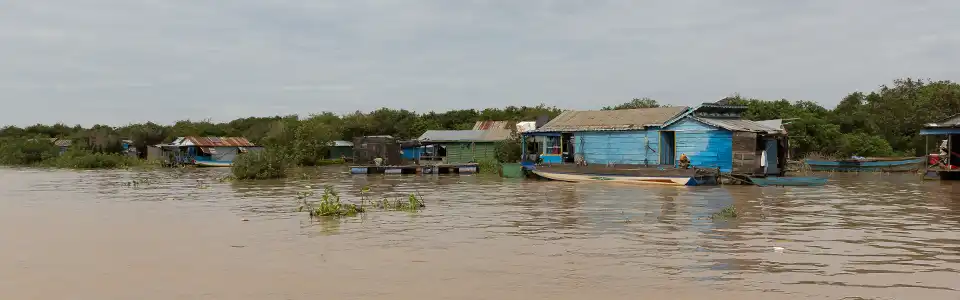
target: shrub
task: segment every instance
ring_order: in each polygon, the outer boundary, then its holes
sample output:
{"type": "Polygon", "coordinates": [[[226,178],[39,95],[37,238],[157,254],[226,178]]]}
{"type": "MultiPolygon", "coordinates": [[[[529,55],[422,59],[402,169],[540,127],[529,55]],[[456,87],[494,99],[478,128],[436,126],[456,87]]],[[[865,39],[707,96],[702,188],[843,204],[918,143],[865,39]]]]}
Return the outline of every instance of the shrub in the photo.
{"type": "Polygon", "coordinates": [[[870,135],[862,133],[850,133],[841,135],[839,143],[839,153],[841,157],[849,157],[854,155],[859,156],[888,156],[893,154],[893,150],[888,142],[883,137],[870,135]]]}
{"type": "Polygon", "coordinates": [[[59,153],[59,148],[47,140],[39,139],[35,140],[21,139],[5,139],[0,142],[0,164],[7,165],[33,165],[49,159],[57,157],[59,153]]]}
{"type": "Polygon", "coordinates": [[[120,154],[96,153],[90,151],[77,149],[69,151],[58,157],[45,161],[43,164],[50,167],[80,169],[108,169],[125,168],[140,165],[142,162],[136,158],[120,154]]]}
{"type": "Polygon", "coordinates": [[[239,155],[233,162],[232,173],[235,179],[240,180],[256,180],[285,178],[287,175],[287,169],[290,163],[288,157],[281,151],[266,149],[265,150],[252,152],[239,155]]]}
{"type": "Polygon", "coordinates": [[[482,174],[499,174],[501,169],[501,165],[498,161],[494,160],[482,160],[478,162],[478,168],[479,168],[478,172],[482,174]]]}

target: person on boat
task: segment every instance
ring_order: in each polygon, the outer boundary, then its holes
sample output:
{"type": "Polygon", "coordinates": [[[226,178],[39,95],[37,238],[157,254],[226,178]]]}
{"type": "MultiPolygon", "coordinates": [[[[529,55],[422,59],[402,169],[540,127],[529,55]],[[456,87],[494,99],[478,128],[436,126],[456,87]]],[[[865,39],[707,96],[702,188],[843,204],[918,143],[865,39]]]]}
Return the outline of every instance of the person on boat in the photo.
{"type": "Polygon", "coordinates": [[[685,154],[681,154],[679,158],[679,167],[683,169],[688,169],[691,163],[689,159],[685,154]]]}

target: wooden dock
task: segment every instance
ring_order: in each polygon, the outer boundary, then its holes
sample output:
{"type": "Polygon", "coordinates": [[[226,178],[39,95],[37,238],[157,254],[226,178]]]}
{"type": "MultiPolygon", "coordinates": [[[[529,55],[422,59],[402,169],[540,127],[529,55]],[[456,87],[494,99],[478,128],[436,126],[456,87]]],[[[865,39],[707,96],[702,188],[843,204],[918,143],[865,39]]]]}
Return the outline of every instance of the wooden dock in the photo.
{"type": "Polygon", "coordinates": [[[363,166],[351,166],[350,169],[351,174],[472,174],[479,171],[479,166],[474,162],[469,164],[449,164],[427,165],[409,165],[387,166],[361,165],[363,166]]]}

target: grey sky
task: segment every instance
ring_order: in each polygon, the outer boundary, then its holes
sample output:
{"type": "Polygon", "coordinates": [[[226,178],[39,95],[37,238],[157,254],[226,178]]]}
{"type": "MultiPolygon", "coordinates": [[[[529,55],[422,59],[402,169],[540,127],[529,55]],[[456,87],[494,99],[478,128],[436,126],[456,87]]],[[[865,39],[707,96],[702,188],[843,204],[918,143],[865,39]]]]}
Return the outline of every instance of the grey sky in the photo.
{"type": "Polygon", "coordinates": [[[0,124],[67,123],[120,125],[148,120],[167,123],[182,119],[226,121],[237,117],[369,110],[384,106],[421,111],[545,104],[575,109],[587,109],[620,103],[635,97],[650,97],[675,106],[713,101],[736,92],[749,97],[816,101],[830,108],[848,92],[870,90],[903,76],[955,80],[960,72],[960,1],[798,0],[711,1],[707,0],[637,1],[456,0],[336,1],[306,0],[7,0],[0,7],[0,102],[0,124]]]}

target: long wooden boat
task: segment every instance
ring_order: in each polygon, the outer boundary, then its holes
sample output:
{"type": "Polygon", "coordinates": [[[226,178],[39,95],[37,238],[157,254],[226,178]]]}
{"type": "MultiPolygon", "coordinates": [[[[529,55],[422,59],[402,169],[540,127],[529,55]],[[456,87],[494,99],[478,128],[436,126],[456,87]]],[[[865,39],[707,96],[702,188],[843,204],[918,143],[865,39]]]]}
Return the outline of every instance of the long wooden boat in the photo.
{"type": "Polygon", "coordinates": [[[660,185],[691,186],[716,184],[719,172],[712,169],[683,169],[625,165],[603,166],[552,165],[554,166],[536,166],[530,169],[532,173],[541,177],[552,180],[570,182],[593,182],[616,183],[644,185],[660,185]]]}
{"type": "Polygon", "coordinates": [[[906,157],[904,158],[890,157],[884,158],[872,158],[839,160],[820,160],[808,159],[804,161],[814,171],[829,171],[852,172],[907,172],[916,171],[922,168],[926,159],[922,157],[906,157]]]}
{"type": "Polygon", "coordinates": [[[758,186],[764,187],[769,186],[821,186],[827,183],[828,179],[824,177],[753,177],[755,178],[750,178],[751,182],[758,186]]]}
{"type": "Polygon", "coordinates": [[[213,161],[195,160],[194,163],[197,167],[230,167],[232,166],[232,162],[224,161],[213,161]]]}

